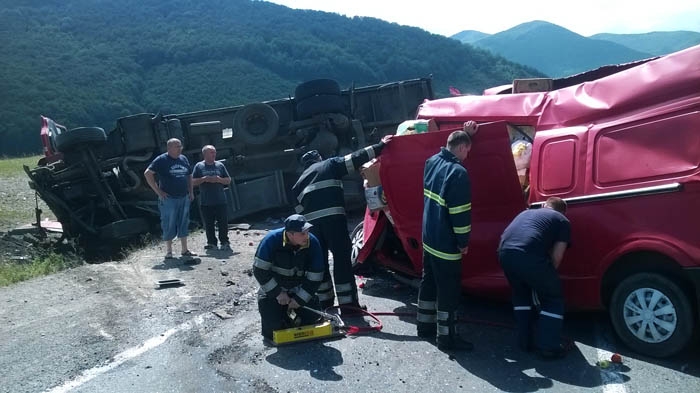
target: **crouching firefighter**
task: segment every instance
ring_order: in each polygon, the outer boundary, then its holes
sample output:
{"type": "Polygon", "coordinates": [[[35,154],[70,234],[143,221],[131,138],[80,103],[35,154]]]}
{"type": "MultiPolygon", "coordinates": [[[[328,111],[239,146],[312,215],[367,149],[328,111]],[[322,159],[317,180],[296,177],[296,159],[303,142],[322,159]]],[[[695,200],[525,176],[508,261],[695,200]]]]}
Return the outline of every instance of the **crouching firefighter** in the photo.
{"type": "Polygon", "coordinates": [[[339,306],[348,305],[360,307],[351,261],[352,247],[347,226],[343,188],[341,180],[344,176],[354,173],[365,163],[380,154],[383,148],[391,139],[390,135],[384,137],[379,143],[364,148],[343,157],[334,157],[323,160],[317,150],[311,150],[301,157],[305,169],[292,189],[294,195],[298,204],[295,208],[297,213],[303,213],[307,220],[313,224],[311,231],[319,240],[322,250],[325,273],[323,282],[317,291],[322,308],[332,307],[334,303],[333,282],[334,284],[339,306]],[[331,279],[328,258],[329,249],[334,255],[333,281],[331,279]]]}
{"type": "Polygon", "coordinates": [[[271,231],[263,238],[256,251],[253,267],[253,274],[261,287],[258,294],[258,306],[261,317],[263,339],[273,341],[273,331],[291,327],[288,324],[287,311],[294,310],[301,320],[302,325],[312,324],[319,320],[319,316],[301,307],[305,306],[318,310],[318,299],[315,294],[323,278],[324,270],[323,259],[319,242],[308,230],[312,227],[302,215],[294,214],[285,219],[284,228],[271,231]]]}
{"type": "Polygon", "coordinates": [[[424,205],[422,229],[423,251],[423,274],[419,290],[417,317],[417,333],[419,337],[433,340],[437,337],[437,347],[442,350],[471,350],[473,345],[459,337],[456,332],[456,311],[459,305],[461,290],[461,266],[462,256],[466,255],[471,228],[471,193],[469,177],[466,170],[461,164],[467,157],[471,148],[471,140],[468,134],[463,131],[455,131],[449,135],[446,147],[426,161],[424,172],[424,205]]]}

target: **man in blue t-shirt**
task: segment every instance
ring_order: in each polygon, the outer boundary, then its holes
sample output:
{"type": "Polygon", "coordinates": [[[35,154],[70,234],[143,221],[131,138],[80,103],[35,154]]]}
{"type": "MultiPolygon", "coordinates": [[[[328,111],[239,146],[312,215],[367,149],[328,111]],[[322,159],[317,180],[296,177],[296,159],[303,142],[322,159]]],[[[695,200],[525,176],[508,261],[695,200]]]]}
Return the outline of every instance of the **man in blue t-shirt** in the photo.
{"type": "Polygon", "coordinates": [[[208,144],[202,148],[202,153],[204,160],[195,164],[193,171],[193,184],[200,187],[200,207],[203,225],[204,225],[207,239],[207,244],[204,249],[212,249],[217,247],[217,239],[215,235],[215,222],[217,223],[218,229],[219,240],[221,244],[221,250],[231,251],[228,232],[227,201],[224,188],[231,183],[231,179],[227,170],[223,163],[216,161],[216,150],[214,146],[208,144]]]}
{"type": "Polygon", "coordinates": [[[190,163],[182,153],[182,144],[180,140],[173,138],[167,141],[167,152],[156,157],[145,171],[144,176],[149,185],[158,196],[163,239],[166,243],[166,259],[172,259],[172,240],[177,236],[181,242],[181,255],[185,257],[197,256],[189,250],[187,243],[190,203],[194,198],[190,163]]]}
{"type": "Polygon", "coordinates": [[[557,197],[551,197],[545,203],[543,208],[527,210],[519,214],[503,232],[498,250],[499,260],[512,289],[512,298],[518,338],[518,345],[525,351],[536,350],[541,357],[548,359],[559,358],[566,355],[566,350],[561,346],[560,338],[563,321],[564,303],[560,279],[556,271],[570,242],[570,222],[565,216],[566,202],[557,197]],[[533,315],[533,297],[538,298],[541,304],[539,316],[533,315]],[[536,317],[538,321],[538,333],[534,340],[533,328],[536,317]]]}

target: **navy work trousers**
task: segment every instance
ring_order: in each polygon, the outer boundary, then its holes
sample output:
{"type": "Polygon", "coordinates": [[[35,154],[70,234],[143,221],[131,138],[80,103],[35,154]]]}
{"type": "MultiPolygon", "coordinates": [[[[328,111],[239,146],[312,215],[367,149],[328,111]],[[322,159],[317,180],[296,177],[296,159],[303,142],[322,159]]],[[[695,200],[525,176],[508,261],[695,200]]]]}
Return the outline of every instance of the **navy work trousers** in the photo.
{"type": "Polygon", "coordinates": [[[560,279],[556,270],[549,259],[514,250],[501,250],[498,255],[502,267],[512,289],[512,300],[518,338],[518,344],[523,348],[532,348],[533,344],[539,349],[552,350],[559,348],[563,322],[564,302],[560,279]],[[538,297],[540,304],[540,312],[536,319],[532,317],[533,309],[533,291],[538,297]]]}

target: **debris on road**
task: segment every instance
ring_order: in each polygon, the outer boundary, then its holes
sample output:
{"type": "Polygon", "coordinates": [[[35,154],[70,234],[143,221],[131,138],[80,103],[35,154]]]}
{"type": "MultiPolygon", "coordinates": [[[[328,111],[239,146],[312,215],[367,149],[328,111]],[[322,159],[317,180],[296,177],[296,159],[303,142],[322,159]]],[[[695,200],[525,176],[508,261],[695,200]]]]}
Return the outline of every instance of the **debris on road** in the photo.
{"type": "Polygon", "coordinates": [[[184,285],[184,282],[180,279],[165,279],[163,280],[158,280],[156,283],[160,288],[173,286],[177,286],[184,285]]]}
{"type": "Polygon", "coordinates": [[[212,311],[215,315],[222,319],[229,319],[234,317],[226,311],[222,309],[217,309],[213,311],[212,311]]]}

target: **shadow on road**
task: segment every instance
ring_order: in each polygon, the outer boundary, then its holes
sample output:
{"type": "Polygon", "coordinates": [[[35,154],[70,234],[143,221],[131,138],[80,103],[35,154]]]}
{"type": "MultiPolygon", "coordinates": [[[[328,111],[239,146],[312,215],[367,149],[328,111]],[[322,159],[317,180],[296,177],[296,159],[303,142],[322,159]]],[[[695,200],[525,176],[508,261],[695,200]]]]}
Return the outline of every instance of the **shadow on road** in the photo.
{"type": "Polygon", "coordinates": [[[306,342],[277,348],[277,352],[267,356],[266,360],[271,364],[290,371],[308,370],[310,376],[316,379],[324,381],[339,381],[344,378],[335,372],[334,367],[344,364],[341,352],[337,349],[325,345],[319,342],[306,342]],[[313,353],[313,357],[305,356],[302,353],[313,353]]]}

